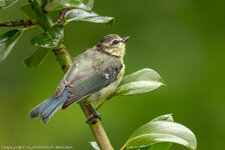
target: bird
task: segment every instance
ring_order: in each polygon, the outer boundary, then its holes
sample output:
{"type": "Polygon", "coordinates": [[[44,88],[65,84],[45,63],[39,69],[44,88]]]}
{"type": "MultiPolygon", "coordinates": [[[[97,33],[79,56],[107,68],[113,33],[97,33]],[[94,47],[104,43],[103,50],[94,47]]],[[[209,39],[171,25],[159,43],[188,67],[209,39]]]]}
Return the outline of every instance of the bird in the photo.
{"type": "Polygon", "coordinates": [[[87,117],[87,121],[95,117],[101,118],[100,114],[98,114],[93,105],[93,103],[106,98],[112,94],[120,83],[125,71],[125,65],[123,61],[126,49],[126,43],[129,37],[122,38],[115,34],[110,34],[103,37],[98,43],[98,44],[87,50],[76,57],[75,58],[73,64],[63,77],[57,88],[55,93],[50,97],[46,100],[31,110],[29,114],[30,119],[37,118],[41,119],[43,123],[46,123],[61,106],[63,110],[75,103],[83,103],[91,106],[92,111],[93,109],[93,114],[87,117]]]}

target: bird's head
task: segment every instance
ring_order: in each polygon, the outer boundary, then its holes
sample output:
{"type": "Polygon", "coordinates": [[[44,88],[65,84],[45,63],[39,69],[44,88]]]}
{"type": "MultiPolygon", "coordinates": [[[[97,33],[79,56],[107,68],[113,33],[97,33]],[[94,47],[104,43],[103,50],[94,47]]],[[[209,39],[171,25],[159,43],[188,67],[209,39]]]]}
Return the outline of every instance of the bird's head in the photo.
{"type": "Polygon", "coordinates": [[[119,57],[123,57],[125,54],[125,45],[126,41],[130,38],[128,37],[126,37],[122,38],[115,34],[110,34],[105,36],[100,40],[100,41],[95,47],[96,50],[104,52],[113,56],[119,57]]]}

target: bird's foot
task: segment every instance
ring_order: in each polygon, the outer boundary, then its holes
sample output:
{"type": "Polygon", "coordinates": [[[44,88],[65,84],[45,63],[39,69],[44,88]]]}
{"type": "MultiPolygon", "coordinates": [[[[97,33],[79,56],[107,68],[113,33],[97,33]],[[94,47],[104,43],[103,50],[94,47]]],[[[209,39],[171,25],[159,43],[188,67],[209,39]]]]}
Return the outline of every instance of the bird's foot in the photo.
{"type": "Polygon", "coordinates": [[[91,103],[90,106],[90,107],[93,112],[93,114],[89,115],[86,120],[86,124],[87,123],[93,119],[94,118],[99,118],[100,122],[102,119],[101,118],[101,114],[98,113],[95,108],[91,103]]]}
{"type": "Polygon", "coordinates": [[[91,115],[87,117],[86,122],[87,123],[93,119],[94,118],[99,118],[100,121],[101,119],[101,114],[97,113],[95,113],[91,114],[91,115]]]}

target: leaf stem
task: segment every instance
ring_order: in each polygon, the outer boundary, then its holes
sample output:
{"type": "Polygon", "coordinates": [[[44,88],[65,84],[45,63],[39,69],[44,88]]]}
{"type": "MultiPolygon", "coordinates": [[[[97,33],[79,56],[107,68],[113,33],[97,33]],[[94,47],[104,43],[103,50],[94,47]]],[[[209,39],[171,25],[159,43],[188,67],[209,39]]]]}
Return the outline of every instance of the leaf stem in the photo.
{"type": "Polygon", "coordinates": [[[39,23],[37,19],[31,19],[25,20],[21,19],[23,20],[13,20],[9,22],[0,22],[0,26],[7,27],[11,27],[20,26],[29,27],[34,25],[38,25],[39,23]]]}
{"type": "Polygon", "coordinates": [[[66,8],[60,12],[60,16],[57,20],[57,23],[63,23],[63,19],[67,11],[71,10],[71,8],[66,8]]]}
{"type": "Polygon", "coordinates": [[[45,6],[45,1],[43,1],[43,5],[40,1],[41,0],[32,0],[28,1],[30,2],[32,7],[35,11],[37,15],[38,18],[37,18],[42,28],[46,31],[55,24],[53,22],[52,20],[48,15],[47,13],[43,11],[42,7],[43,7],[44,4],[45,6]]]}

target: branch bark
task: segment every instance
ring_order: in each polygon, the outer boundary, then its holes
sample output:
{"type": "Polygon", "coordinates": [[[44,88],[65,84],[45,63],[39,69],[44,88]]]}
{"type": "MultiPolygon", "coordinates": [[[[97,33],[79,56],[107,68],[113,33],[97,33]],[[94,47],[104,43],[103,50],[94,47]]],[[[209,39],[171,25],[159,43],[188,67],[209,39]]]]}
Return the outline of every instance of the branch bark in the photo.
{"type": "MultiPolygon", "coordinates": [[[[93,118],[93,119],[88,122],[88,123],[90,127],[101,150],[113,150],[113,148],[111,144],[103,127],[100,120],[98,119],[100,118],[93,118]]],[[[86,117],[86,118],[92,114],[93,113],[89,106],[83,103],[80,103],[80,107],[81,107],[86,117]]]]}
{"type": "Polygon", "coordinates": [[[60,12],[60,15],[58,19],[57,20],[58,23],[63,23],[63,21],[64,17],[67,12],[68,11],[72,9],[70,8],[66,8],[60,12]]]}
{"type": "Polygon", "coordinates": [[[72,63],[72,58],[69,54],[65,46],[63,45],[61,45],[61,47],[57,49],[54,49],[53,51],[57,59],[56,60],[60,63],[61,67],[61,68],[65,74],[70,67],[71,67],[73,62],[72,63]]]}
{"type": "Polygon", "coordinates": [[[40,24],[39,23],[37,19],[30,19],[26,20],[13,20],[9,22],[0,22],[0,26],[7,27],[23,26],[26,27],[36,25],[40,24]]]}

